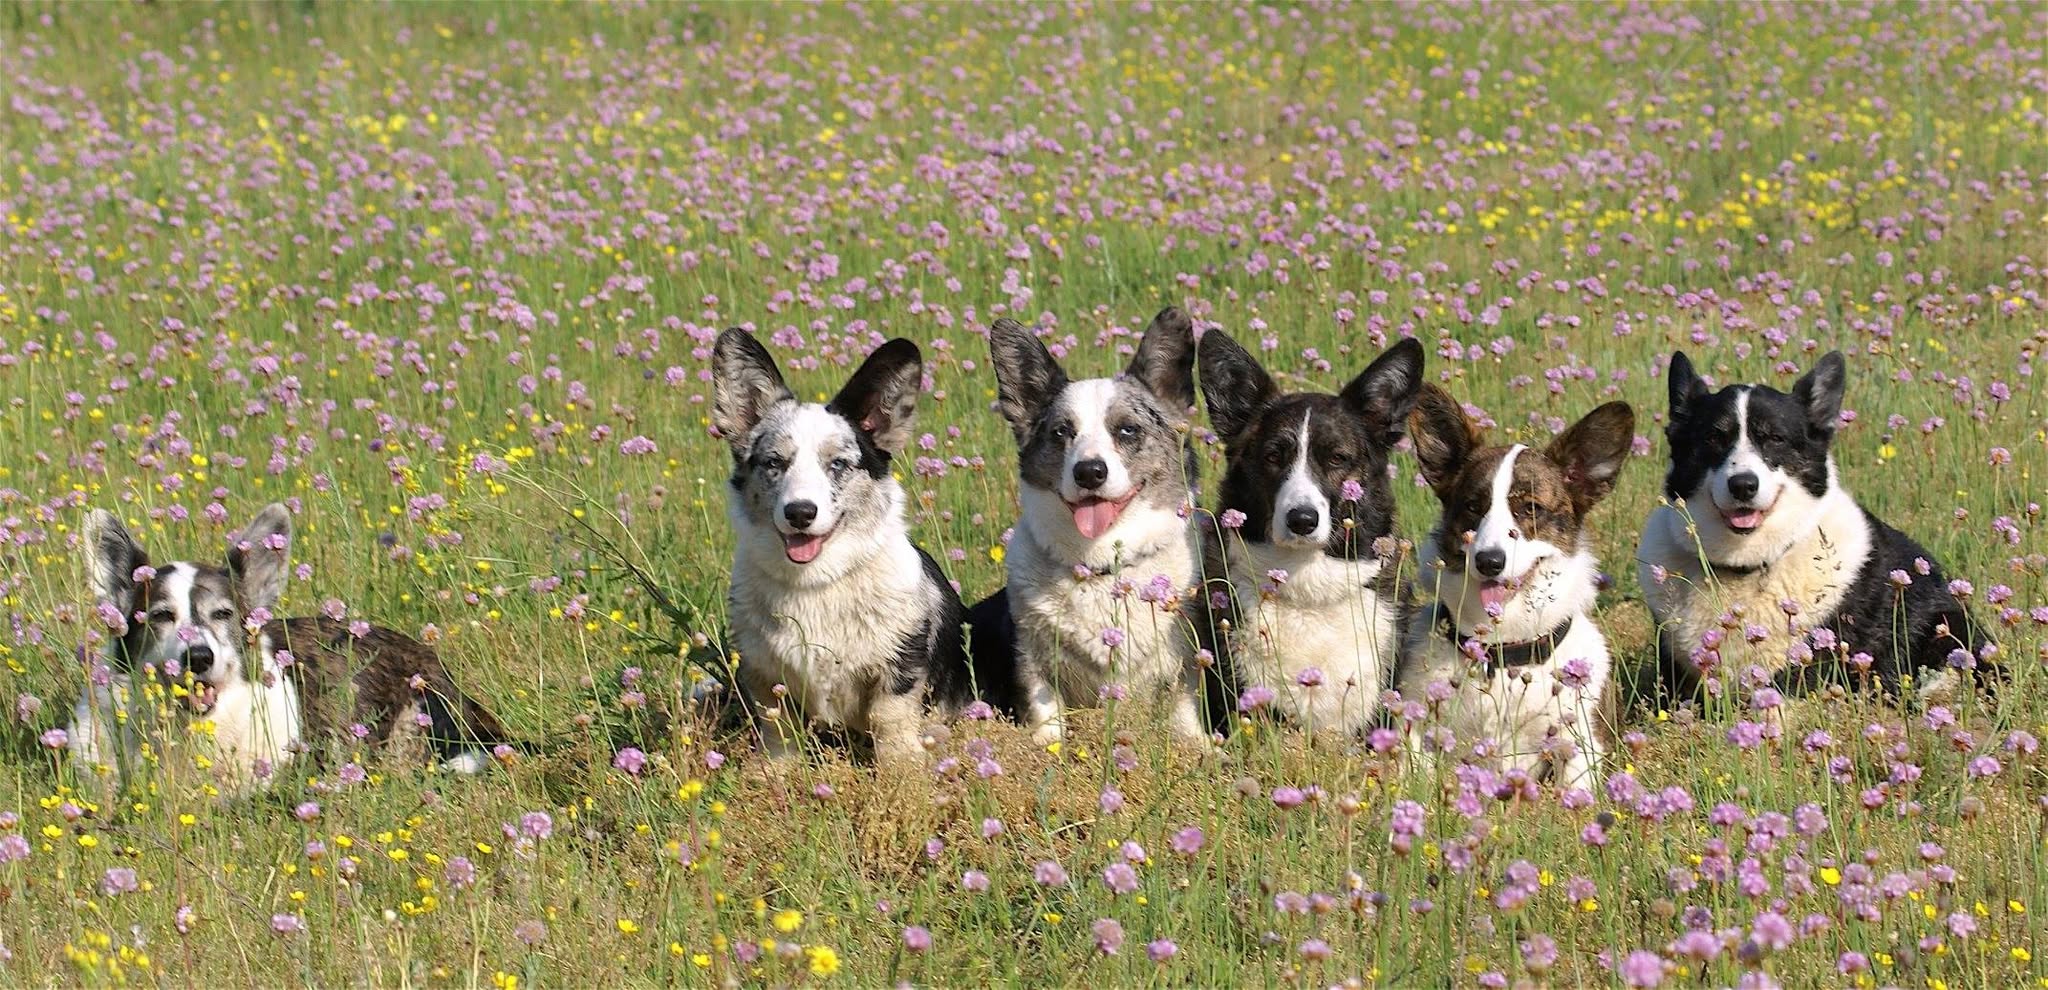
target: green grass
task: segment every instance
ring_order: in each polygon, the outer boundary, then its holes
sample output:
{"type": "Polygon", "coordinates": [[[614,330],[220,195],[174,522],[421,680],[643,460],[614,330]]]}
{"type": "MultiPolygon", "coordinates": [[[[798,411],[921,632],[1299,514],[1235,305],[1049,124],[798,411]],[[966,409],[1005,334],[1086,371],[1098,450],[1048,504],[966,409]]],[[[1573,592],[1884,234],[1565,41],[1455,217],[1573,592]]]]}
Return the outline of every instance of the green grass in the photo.
{"type": "MultiPolygon", "coordinates": [[[[272,4],[0,7],[0,371],[1,696],[38,699],[0,740],[0,833],[28,841],[28,858],[0,864],[0,984],[218,982],[399,985],[887,984],[966,985],[1480,984],[1484,974],[1568,985],[1620,983],[1598,954],[1667,950],[1699,907],[1735,936],[1703,967],[1671,958],[1666,983],[1728,985],[1758,971],[1789,985],[2048,986],[2038,916],[2048,910],[2042,757],[2000,749],[2014,731],[2048,736],[2037,607],[2048,603],[2040,529],[2048,406],[2031,370],[2043,347],[2043,28],[2023,7],[1136,8],[272,4]],[[1984,596],[2009,586],[2008,690],[1961,708],[1968,739],[1864,700],[1797,702],[1778,742],[1747,753],[1724,741],[1733,714],[1636,711],[1613,769],[1688,791],[1697,809],[1652,822],[1609,800],[1563,809],[1554,795],[1461,814],[1455,781],[1403,779],[1394,760],[1310,747],[1265,726],[1206,756],[1174,750],[1140,711],[1088,714],[1056,754],[1006,725],[958,724],[933,752],[959,767],[926,780],[881,776],[833,746],[780,773],[761,768],[732,719],[688,700],[717,659],[731,538],[722,514],[726,449],[708,434],[707,347],[724,325],[801,333],[803,346],[775,346],[800,394],[823,399],[882,338],[917,340],[935,384],[918,411],[945,474],[905,473],[916,533],[972,600],[999,586],[1016,473],[979,330],[1006,314],[1071,336],[1070,371],[1109,374],[1152,313],[1170,302],[1229,330],[1294,386],[1336,389],[1376,354],[1369,322],[1431,341],[1430,377],[1498,420],[1493,436],[1536,441],[1611,397],[1633,402],[1651,448],[1594,516],[1596,547],[1614,578],[1599,619],[1626,663],[1653,653],[1631,556],[1662,484],[1663,356],[1681,346],[1720,380],[1788,384],[1822,352],[1849,352],[1851,425],[1836,442],[1843,482],[1984,596]],[[97,632],[74,534],[88,507],[115,508],[158,559],[216,556],[231,527],[271,500],[299,499],[291,611],[342,598],[354,614],[432,636],[458,679],[543,750],[474,780],[344,752],[249,800],[214,799],[185,742],[126,794],[37,742],[67,719],[97,632]],[[1740,864],[1746,832],[1708,822],[1719,801],[1753,816],[1816,804],[1828,828],[1755,853],[1771,893],[1751,898],[1733,880],[1674,891],[1723,838],[1740,864]],[[1736,945],[1773,904],[1828,928],[1743,963],[1736,945]],[[1867,922],[1839,900],[1861,862],[1912,887],[1867,922]],[[1127,840],[1145,848],[1137,893],[1113,895],[1101,879],[1127,840]],[[1394,801],[1424,805],[1427,831],[1405,856],[1389,848],[1394,801]],[[1525,908],[1492,905],[1518,859],[1544,877],[1525,908]],[[1525,966],[1516,943],[1544,933],[1563,947],[1548,976],[1525,966]],[[1858,801],[1898,763],[1921,768],[1872,811],[1858,801]],[[553,834],[522,851],[502,830],[546,811],[553,834]],[[1283,892],[1327,895],[1327,912],[1275,910],[1283,892]],[[1322,800],[1281,811],[1272,790],[1314,784],[1322,800]],[[625,667],[643,668],[644,709],[620,702],[625,667]],[[626,744],[652,754],[640,777],[610,768],[626,744]],[[139,891],[104,894],[109,869],[134,869],[139,891]],[[1092,925],[1108,917],[1127,937],[1105,956],[1092,925]],[[1596,815],[1613,815],[1604,849],[1579,840],[1596,815]],[[1048,859],[1072,874],[1067,886],[1033,882],[1048,859]],[[904,948],[904,925],[930,929],[929,952],[904,948]],[[1498,354],[1446,361],[1443,339],[1498,354]],[[445,875],[454,856],[475,864],[473,887],[445,875]],[[1206,835],[1192,856],[1170,848],[1185,827],[1206,835]],[[1871,973],[1838,973],[1843,952],[1868,955],[1871,973]],[[1813,728],[1836,740],[1821,757],[1799,746],[1813,728]],[[1002,774],[975,773],[983,739],[1002,774]],[[660,603],[620,564],[645,567],[660,603]],[[336,783],[351,758],[371,779],[336,783]],[[659,453],[619,453],[638,434],[659,453]]],[[[1398,455],[1401,533],[1419,540],[1437,507],[1398,455]]]]}

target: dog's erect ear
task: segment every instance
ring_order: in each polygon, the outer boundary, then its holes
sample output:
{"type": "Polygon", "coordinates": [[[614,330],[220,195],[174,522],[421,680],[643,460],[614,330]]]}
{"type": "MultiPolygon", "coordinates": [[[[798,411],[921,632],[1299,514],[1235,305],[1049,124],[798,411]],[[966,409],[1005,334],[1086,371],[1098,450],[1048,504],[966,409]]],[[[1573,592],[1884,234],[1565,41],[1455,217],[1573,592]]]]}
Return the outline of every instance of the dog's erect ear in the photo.
{"type": "Polygon", "coordinates": [[[1469,457],[1481,444],[1477,427],[1465,413],[1458,401],[1435,384],[1425,384],[1420,388],[1410,419],[1409,434],[1425,479],[1441,497],[1445,497],[1469,457]]]}
{"type": "Polygon", "coordinates": [[[1195,402],[1194,370],[1196,350],[1191,319],[1177,307],[1168,307],[1157,314],[1139,342],[1125,374],[1140,382],[1177,417],[1184,417],[1195,402]]]}
{"type": "Polygon", "coordinates": [[[885,343],[871,354],[831,401],[830,407],[873,438],[875,445],[893,455],[900,454],[909,443],[922,379],[921,354],[919,348],[908,339],[896,338],[885,343]]]}
{"type": "Polygon", "coordinates": [[[116,514],[104,509],[95,509],[88,516],[81,531],[89,578],[97,601],[109,603],[116,607],[124,618],[130,618],[139,606],[139,589],[134,577],[135,570],[148,565],[148,555],[134,539],[116,514]]]}
{"type": "Polygon", "coordinates": [[[1027,441],[1031,426],[1045,406],[1068,382],[1066,374],[1035,334],[1016,321],[1008,318],[997,321],[991,326],[989,336],[992,360],[998,383],[998,407],[1021,445],[1027,441]]]}
{"type": "Polygon", "coordinates": [[[715,345],[713,357],[714,391],[713,423],[736,454],[743,451],[752,430],[775,404],[793,398],[772,356],[753,335],[738,327],[722,332],[715,345]]]}
{"type": "Polygon", "coordinates": [[[1276,396],[1277,389],[1273,381],[1254,357],[1221,329],[1209,329],[1198,343],[1200,382],[1212,427],[1228,445],[1248,427],[1258,412],[1276,396]]]}
{"type": "Polygon", "coordinates": [[[1424,353],[1421,342],[1407,337],[1390,347],[1349,383],[1340,394],[1341,401],[1365,418],[1370,428],[1391,445],[1405,433],[1421,387],[1424,353]]]}
{"type": "Polygon", "coordinates": [[[1619,471],[1631,452],[1634,439],[1635,414],[1626,402],[1614,401],[1600,406],[1575,423],[1549,445],[1544,455],[1564,468],[1575,512],[1582,517],[1613,490],[1619,471]]]}
{"type": "Polygon", "coordinates": [[[1690,402],[1707,394],[1709,389],[1683,351],[1676,351],[1672,355],[1667,372],[1670,418],[1673,422],[1683,417],[1690,402]]]}
{"type": "Polygon", "coordinates": [[[1843,355],[1838,351],[1830,351],[1804,376],[1794,384],[1791,395],[1803,406],[1812,429],[1822,434],[1832,434],[1837,428],[1846,385],[1846,369],[1843,355]]]}
{"type": "Polygon", "coordinates": [[[261,510],[248,526],[230,540],[227,558],[227,567],[234,592],[245,614],[260,609],[267,610],[275,606],[285,588],[289,558],[289,544],[292,528],[289,513],[282,504],[272,503],[261,510]]]}

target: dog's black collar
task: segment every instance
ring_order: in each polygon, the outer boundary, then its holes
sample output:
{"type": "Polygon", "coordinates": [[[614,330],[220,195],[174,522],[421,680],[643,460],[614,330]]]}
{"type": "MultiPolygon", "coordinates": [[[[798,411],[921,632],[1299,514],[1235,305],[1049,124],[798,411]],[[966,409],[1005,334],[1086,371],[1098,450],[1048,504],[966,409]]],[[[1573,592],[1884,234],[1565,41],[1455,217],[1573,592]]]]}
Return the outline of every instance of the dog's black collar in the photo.
{"type": "Polygon", "coordinates": [[[1571,616],[1548,633],[1528,641],[1508,644],[1488,644],[1461,636],[1455,621],[1444,607],[1440,604],[1435,606],[1433,620],[1439,633],[1461,653],[1466,653],[1468,642],[1478,646],[1490,666],[1513,668],[1544,663],[1550,659],[1556,648],[1573,630],[1577,616],[1571,616]]]}
{"type": "Polygon", "coordinates": [[[1715,576],[1745,577],[1769,569],[1770,561],[1753,565],[1729,565],[1708,561],[1706,566],[1715,576]]]}

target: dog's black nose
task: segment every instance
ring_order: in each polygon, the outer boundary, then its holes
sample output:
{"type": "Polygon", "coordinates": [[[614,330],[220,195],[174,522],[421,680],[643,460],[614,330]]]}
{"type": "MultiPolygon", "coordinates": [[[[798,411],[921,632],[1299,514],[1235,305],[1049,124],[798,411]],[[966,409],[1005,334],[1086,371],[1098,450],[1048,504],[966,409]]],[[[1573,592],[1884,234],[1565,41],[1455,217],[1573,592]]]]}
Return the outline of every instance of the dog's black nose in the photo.
{"type": "Polygon", "coordinates": [[[196,676],[202,676],[208,672],[214,663],[214,654],[210,647],[202,644],[189,647],[186,651],[184,658],[184,664],[187,670],[196,676]]]}
{"type": "Polygon", "coordinates": [[[1073,475],[1075,483],[1084,490],[1092,490],[1100,488],[1108,479],[1109,471],[1108,466],[1104,460],[1097,458],[1078,461],[1073,468],[1073,475]]]}
{"type": "Polygon", "coordinates": [[[783,513],[786,520],[794,529],[801,530],[808,528],[817,519],[818,511],[816,503],[806,500],[790,502],[784,506],[783,513]]]}
{"type": "Polygon", "coordinates": [[[1729,476],[1727,480],[1727,485],[1730,495],[1735,499],[1747,501],[1756,497],[1760,488],[1760,478],[1753,472],[1743,472],[1729,476]]]}
{"type": "Polygon", "coordinates": [[[1497,578],[1504,572],[1506,564],[1506,555],[1504,550],[1498,548],[1479,550],[1474,554],[1473,563],[1481,575],[1490,578],[1497,578]]]}
{"type": "Polygon", "coordinates": [[[1315,508],[1307,506],[1298,506],[1288,510],[1285,516],[1285,520],[1288,530],[1296,536],[1308,536],[1313,534],[1320,524],[1320,513],[1315,508]]]}

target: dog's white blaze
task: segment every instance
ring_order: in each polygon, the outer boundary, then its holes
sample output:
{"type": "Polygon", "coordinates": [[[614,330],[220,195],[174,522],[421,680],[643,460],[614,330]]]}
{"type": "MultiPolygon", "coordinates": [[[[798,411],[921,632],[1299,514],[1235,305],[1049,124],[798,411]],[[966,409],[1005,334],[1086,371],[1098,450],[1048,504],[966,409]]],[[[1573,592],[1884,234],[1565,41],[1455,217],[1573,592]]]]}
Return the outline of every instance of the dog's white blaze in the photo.
{"type": "Polygon", "coordinates": [[[1311,413],[1305,413],[1300,430],[1295,461],[1275,498],[1273,517],[1269,524],[1269,539],[1275,544],[1282,546],[1320,546],[1329,540],[1331,525],[1331,513],[1328,499],[1314,479],[1309,467],[1310,427],[1311,413]],[[1317,528],[1308,536],[1297,536],[1287,527],[1286,516],[1290,510],[1306,506],[1317,512],[1317,528]]]}
{"type": "Polygon", "coordinates": [[[842,449],[848,428],[842,418],[817,405],[807,404],[798,407],[788,421],[787,434],[793,446],[790,463],[780,483],[775,510],[774,525],[783,533],[796,532],[784,514],[785,507],[794,502],[809,501],[817,507],[817,517],[804,532],[821,535],[831,533],[838,520],[839,511],[834,496],[833,481],[826,464],[842,449]]]}
{"type": "Polygon", "coordinates": [[[1504,552],[1507,562],[1500,578],[1511,581],[1524,580],[1536,563],[1551,557],[1566,555],[1566,551],[1545,540],[1527,538],[1514,517],[1508,497],[1512,487],[1515,463],[1527,447],[1518,443],[1503,457],[1492,480],[1490,504],[1477,529],[1467,555],[1467,569],[1471,569],[1473,556],[1484,550],[1498,549],[1504,552]]]}
{"type": "Polygon", "coordinates": [[[1737,441],[1727,458],[1713,468],[1709,475],[1710,494],[1716,505],[1722,508],[1735,508],[1743,506],[1743,501],[1734,497],[1728,488],[1728,479],[1736,474],[1753,473],[1759,480],[1758,493],[1746,504],[1758,508],[1771,507],[1775,502],[1780,492],[1791,481],[1783,474],[1766,463],[1752,440],[1748,422],[1748,413],[1752,390],[1744,385],[1736,396],[1737,428],[1737,441]]]}
{"type": "Polygon", "coordinates": [[[1129,494],[1133,486],[1128,468],[1118,452],[1108,421],[1108,411],[1117,393],[1113,379],[1089,379],[1071,383],[1064,391],[1061,398],[1073,420],[1074,437],[1068,446],[1059,483],[1059,492],[1065,500],[1074,501],[1091,495],[1114,501],[1129,494]],[[1090,459],[1101,459],[1107,467],[1107,479],[1098,489],[1083,490],[1074,482],[1073,469],[1077,463],[1090,459]]]}

